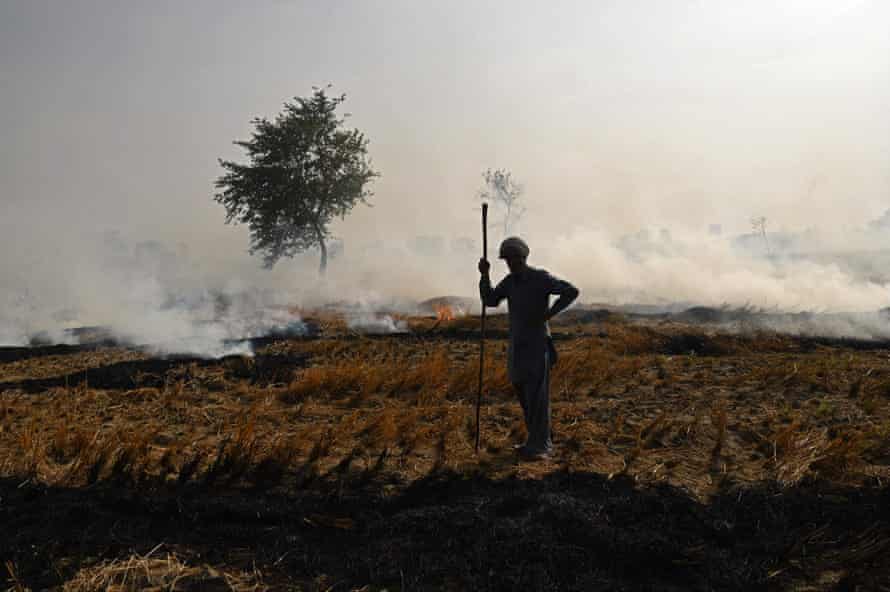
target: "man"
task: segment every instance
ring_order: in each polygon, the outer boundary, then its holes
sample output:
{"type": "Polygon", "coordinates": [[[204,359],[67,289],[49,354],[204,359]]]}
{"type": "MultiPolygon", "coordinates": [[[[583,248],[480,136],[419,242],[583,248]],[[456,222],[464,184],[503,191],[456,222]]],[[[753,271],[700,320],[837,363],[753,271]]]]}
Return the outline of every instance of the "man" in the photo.
{"type": "Polygon", "coordinates": [[[579,291],[570,283],[555,278],[545,271],[527,266],[529,247],[521,238],[511,237],[504,240],[500,247],[499,257],[505,259],[510,273],[493,289],[489,277],[490,263],[485,259],[480,259],[478,267],[480,272],[480,295],[485,306],[497,307],[504,298],[508,300],[509,322],[508,373],[522,407],[528,435],[526,443],[518,448],[518,453],[526,460],[546,459],[552,450],[549,390],[549,372],[554,361],[548,321],[571,304],[578,297],[579,291]],[[558,299],[550,306],[550,295],[557,295],[558,299]]]}

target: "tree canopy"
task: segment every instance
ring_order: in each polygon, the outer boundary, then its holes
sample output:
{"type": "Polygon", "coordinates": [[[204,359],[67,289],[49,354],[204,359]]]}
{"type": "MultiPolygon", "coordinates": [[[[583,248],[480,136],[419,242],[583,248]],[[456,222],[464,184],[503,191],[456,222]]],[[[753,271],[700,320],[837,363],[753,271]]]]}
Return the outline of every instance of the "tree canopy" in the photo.
{"type": "Polygon", "coordinates": [[[330,224],[335,217],[343,218],[359,202],[365,203],[372,194],[367,184],[380,174],[373,170],[367,152],[368,141],[362,132],[344,127],[344,117],[338,117],[336,112],[346,95],[330,97],[322,87],[307,98],[296,97],[293,102],[285,103],[283,111],[272,122],[265,118],[252,119],[254,130],[250,140],[233,142],[247,152],[248,164],[219,159],[219,163],[226,172],[217,179],[215,200],[227,209],[226,223],[247,224],[250,232],[250,253],[262,255],[265,266],[270,268],[281,259],[317,247],[320,251],[320,273],[327,268],[327,243],[330,236],[330,224]]]}

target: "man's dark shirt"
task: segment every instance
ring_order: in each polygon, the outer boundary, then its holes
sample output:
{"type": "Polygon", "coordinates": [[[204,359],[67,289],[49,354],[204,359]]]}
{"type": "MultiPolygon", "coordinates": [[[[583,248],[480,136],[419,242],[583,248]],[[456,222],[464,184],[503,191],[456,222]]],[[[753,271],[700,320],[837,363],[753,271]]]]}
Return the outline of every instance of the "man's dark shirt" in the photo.
{"type": "Polygon", "coordinates": [[[555,295],[570,301],[577,297],[578,291],[572,284],[554,277],[544,270],[529,267],[520,274],[509,274],[493,289],[486,274],[480,280],[480,294],[485,306],[497,307],[504,298],[508,301],[510,341],[508,356],[508,369],[511,380],[515,383],[533,380],[542,376],[548,344],[549,327],[545,319],[550,307],[550,296],[555,295]]]}

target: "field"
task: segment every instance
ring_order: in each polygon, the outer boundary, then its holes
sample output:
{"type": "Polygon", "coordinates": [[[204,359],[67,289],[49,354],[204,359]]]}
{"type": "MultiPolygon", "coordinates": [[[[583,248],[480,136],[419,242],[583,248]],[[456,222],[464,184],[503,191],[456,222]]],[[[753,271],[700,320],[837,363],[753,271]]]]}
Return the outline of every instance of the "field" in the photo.
{"type": "Polygon", "coordinates": [[[10,590],[265,590],[715,590],[890,590],[890,344],[782,336],[761,331],[722,333],[705,324],[580,310],[567,312],[552,326],[560,358],[552,379],[555,454],[547,462],[519,463],[512,448],[523,439],[520,413],[505,374],[506,319],[492,319],[482,414],[482,451],[474,455],[474,408],[478,367],[478,318],[405,318],[410,334],[358,335],[333,314],[309,318],[320,330],[312,337],[257,340],[255,358],[164,358],[114,344],[0,349],[0,568],[10,590]]]}

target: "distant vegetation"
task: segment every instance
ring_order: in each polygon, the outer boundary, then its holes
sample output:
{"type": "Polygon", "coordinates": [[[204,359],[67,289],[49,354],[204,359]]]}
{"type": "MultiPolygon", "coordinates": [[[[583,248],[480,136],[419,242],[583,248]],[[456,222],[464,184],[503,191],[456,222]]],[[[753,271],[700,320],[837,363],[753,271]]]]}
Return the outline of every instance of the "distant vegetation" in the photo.
{"type": "Polygon", "coordinates": [[[487,169],[482,175],[484,182],[484,188],[477,194],[481,200],[489,202],[502,211],[502,232],[505,237],[514,231],[526,209],[522,197],[525,189],[513,177],[511,172],[505,169],[487,169]]]}

